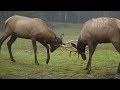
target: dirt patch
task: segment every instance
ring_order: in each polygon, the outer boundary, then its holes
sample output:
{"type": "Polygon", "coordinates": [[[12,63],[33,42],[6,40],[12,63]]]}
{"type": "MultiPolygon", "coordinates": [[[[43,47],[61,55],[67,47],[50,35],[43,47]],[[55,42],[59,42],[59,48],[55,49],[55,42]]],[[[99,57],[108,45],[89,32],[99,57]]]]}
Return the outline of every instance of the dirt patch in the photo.
{"type": "Polygon", "coordinates": [[[42,79],[42,78],[39,73],[36,73],[27,77],[30,79],[42,79]]]}
{"type": "Polygon", "coordinates": [[[46,75],[48,76],[44,76],[43,79],[57,79],[52,75],[46,75]]]}

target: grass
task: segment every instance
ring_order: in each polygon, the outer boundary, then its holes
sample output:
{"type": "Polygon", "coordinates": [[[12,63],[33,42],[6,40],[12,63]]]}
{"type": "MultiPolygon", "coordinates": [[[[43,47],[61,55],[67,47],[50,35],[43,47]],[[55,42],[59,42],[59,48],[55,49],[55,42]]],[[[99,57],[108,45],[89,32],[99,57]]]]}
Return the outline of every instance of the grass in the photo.
{"type": "MultiPolygon", "coordinates": [[[[112,45],[113,44],[102,44],[98,45],[96,50],[93,56],[92,63],[92,69],[91,74],[87,74],[85,69],[84,71],[84,69],[86,66],[88,60],[82,60],[80,56],[80,58],[77,58],[77,55],[74,56],[73,52],[71,57],[69,57],[69,52],[64,50],[63,52],[62,52],[59,47],[55,52],[51,53],[51,57],[50,61],[48,65],[46,63],[46,56],[47,58],[46,48],[40,44],[38,43],[37,42],[38,50],[38,60],[40,65],[38,66],[37,67],[34,63],[34,56],[31,40],[22,39],[18,38],[14,44],[13,43],[12,50],[13,54],[16,61],[16,63],[13,63],[10,59],[7,47],[7,41],[10,39],[8,39],[3,43],[1,52],[0,57],[0,79],[107,79],[116,74],[118,64],[120,61],[119,59],[120,57],[119,53],[117,52],[116,51],[112,45]]],[[[79,37],[80,29],[79,25],[73,26],[75,25],[71,25],[63,28],[55,28],[53,31],[58,35],[62,34],[63,33],[65,34],[64,39],[64,41],[75,40],[79,37]]],[[[3,33],[2,31],[0,34],[0,38],[2,37],[3,33]]],[[[88,59],[88,52],[86,52],[87,57],[88,59]]]]}

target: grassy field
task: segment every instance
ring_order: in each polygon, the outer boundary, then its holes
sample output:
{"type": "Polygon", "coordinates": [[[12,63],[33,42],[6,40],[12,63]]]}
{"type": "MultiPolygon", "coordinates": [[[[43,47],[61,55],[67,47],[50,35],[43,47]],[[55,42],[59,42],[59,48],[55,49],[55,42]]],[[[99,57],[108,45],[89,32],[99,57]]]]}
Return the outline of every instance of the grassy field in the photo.
{"type": "MultiPolygon", "coordinates": [[[[63,52],[62,52],[59,47],[55,52],[51,53],[51,59],[48,65],[46,63],[46,55],[47,55],[45,47],[38,43],[37,42],[38,50],[38,54],[37,52],[39,64],[39,66],[36,66],[34,63],[34,56],[31,40],[27,40],[18,38],[14,44],[13,45],[12,50],[16,63],[11,62],[10,59],[7,47],[7,41],[10,39],[8,39],[4,42],[2,46],[2,50],[0,56],[0,79],[107,79],[111,77],[116,74],[118,64],[120,61],[120,56],[118,52],[116,52],[116,51],[112,45],[112,44],[99,44],[93,56],[92,65],[92,69],[91,74],[87,74],[85,69],[84,71],[84,69],[86,66],[88,60],[82,60],[81,57],[79,58],[78,59],[76,54],[75,57],[73,52],[71,57],[69,57],[69,52],[64,50],[63,52]]],[[[59,35],[63,33],[65,34],[64,39],[64,41],[75,40],[78,38],[80,32],[80,28],[79,24],[74,25],[72,24],[61,28],[63,27],[58,28],[54,28],[53,32],[54,31],[57,35],[59,35]]],[[[4,32],[0,32],[0,38],[2,37],[3,33],[4,32]]],[[[88,52],[86,52],[87,56],[88,59],[88,52]]]]}

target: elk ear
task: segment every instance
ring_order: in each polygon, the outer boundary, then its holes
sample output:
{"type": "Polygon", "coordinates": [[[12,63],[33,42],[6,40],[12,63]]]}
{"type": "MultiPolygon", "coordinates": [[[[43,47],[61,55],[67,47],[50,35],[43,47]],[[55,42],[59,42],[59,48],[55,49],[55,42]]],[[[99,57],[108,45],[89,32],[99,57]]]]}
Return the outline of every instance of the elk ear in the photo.
{"type": "Polygon", "coordinates": [[[77,46],[73,43],[71,43],[72,46],[77,49],[77,46]]]}
{"type": "Polygon", "coordinates": [[[60,36],[61,40],[63,39],[64,35],[65,34],[61,34],[60,36]]]}

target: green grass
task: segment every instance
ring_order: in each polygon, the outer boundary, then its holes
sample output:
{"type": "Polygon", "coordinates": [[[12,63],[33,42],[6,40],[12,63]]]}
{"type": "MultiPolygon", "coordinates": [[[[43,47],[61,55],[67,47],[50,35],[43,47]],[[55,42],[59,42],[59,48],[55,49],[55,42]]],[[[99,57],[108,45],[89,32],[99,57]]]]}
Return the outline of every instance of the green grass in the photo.
{"type": "MultiPolygon", "coordinates": [[[[45,47],[38,43],[37,42],[38,50],[38,54],[37,52],[39,64],[39,66],[36,66],[34,63],[34,56],[31,40],[22,39],[18,38],[14,44],[13,43],[12,50],[13,54],[16,61],[16,63],[13,63],[10,59],[7,47],[7,41],[10,39],[8,39],[3,43],[1,52],[0,57],[0,78],[3,79],[106,79],[116,74],[118,64],[120,61],[120,56],[118,52],[116,52],[116,51],[112,45],[113,44],[102,44],[98,45],[96,50],[93,56],[92,63],[92,69],[91,74],[87,74],[85,69],[84,71],[84,69],[86,66],[88,60],[83,60],[82,61],[81,57],[79,58],[78,59],[76,54],[75,57],[73,52],[71,57],[69,57],[69,52],[64,50],[63,52],[62,52],[59,47],[55,52],[51,53],[51,57],[50,61],[48,65],[46,64],[46,60],[47,56],[46,49],[45,47]]],[[[65,34],[64,39],[64,41],[75,40],[79,37],[80,29],[78,25],[74,26],[76,27],[71,27],[57,28],[53,30],[57,35],[59,35],[63,33],[65,34]]],[[[3,33],[2,31],[0,34],[0,38],[2,37],[3,33]]],[[[86,52],[87,58],[88,59],[88,52],[86,52]]]]}

